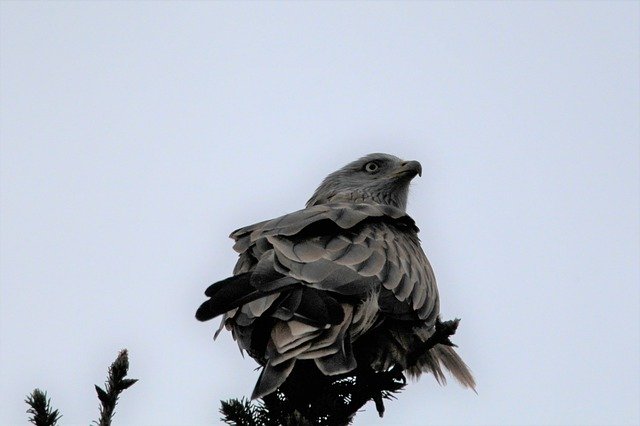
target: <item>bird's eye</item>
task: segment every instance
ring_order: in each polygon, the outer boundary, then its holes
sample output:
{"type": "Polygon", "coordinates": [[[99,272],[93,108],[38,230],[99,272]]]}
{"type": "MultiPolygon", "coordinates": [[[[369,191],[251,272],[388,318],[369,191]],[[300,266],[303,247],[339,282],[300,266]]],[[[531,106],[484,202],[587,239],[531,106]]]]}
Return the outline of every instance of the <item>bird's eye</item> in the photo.
{"type": "Polygon", "coordinates": [[[366,172],[372,173],[376,172],[379,168],[379,165],[375,162],[370,162],[366,164],[364,168],[366,172]]]}

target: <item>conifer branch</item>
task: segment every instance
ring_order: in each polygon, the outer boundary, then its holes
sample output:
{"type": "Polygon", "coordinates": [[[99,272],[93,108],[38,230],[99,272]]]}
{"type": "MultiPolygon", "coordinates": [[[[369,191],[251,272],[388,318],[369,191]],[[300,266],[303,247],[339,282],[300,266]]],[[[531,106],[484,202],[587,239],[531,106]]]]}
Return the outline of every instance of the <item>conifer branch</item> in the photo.
{"type": "Polygon", "coordinates": [[[99,426],[110,426],[115,413],[115,408],[120,394],[139,380],[125,378],[128,372],[129,367],[128,354],[127,350],[123,349],[109,368],[107,381],[105,384],[105,390],[95,384],[96,391],[100,402],[100,419],[95,423],[99,426]]]}
{"type": "Polygon", "coordinates": [[[57,409],[53,411],[50,402],[50,398],[47,400],[47,393],[37,388],[32,391],[32,393],[24,400],[30,407],[26,412],[31,415],[28,421],[37,426],[56,426],[58,421],[62,416],[57,409]]]}

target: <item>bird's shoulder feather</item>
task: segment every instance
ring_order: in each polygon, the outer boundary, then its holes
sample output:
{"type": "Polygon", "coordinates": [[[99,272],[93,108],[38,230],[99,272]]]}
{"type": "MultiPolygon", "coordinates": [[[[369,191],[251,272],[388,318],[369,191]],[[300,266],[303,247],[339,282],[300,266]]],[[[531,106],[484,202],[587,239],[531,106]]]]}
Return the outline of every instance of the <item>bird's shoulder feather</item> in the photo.
{"type": "Polygon", "coordinates": [[[256,268],[263,268],[295,279],[314,288],[348,296],[367,297],[374,288],[379,292],[380,309],[395,317],[417,316],[423,320],[434,321],[438,310],[438,295],[432,269],[421,247],[417,234],[418,230],[413,219],[401,210],[390,206],[373,204],[334,203],[315,206],[239,229],[230,235],[236,240],[235,248],[240,254],[235,273],[254,271],[254,284],[262,275],[256,268]]]}

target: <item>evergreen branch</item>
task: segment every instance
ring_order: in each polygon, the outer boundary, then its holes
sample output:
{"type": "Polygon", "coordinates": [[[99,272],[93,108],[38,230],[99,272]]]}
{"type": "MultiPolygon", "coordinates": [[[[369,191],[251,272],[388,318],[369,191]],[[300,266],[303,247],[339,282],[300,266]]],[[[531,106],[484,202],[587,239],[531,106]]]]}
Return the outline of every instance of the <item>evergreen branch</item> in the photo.
{"type": "Polygon", "coordinates": [[[28,421],[37,426],[55,426],[62,416],[57,409],[53,411],[50,404],[50,398],[47,400],[47,394],[39,389],[35,388],[32,392],[24,401],[31,407],[26,412],[31,415],[28,421]]]}
{"type": "Polygon", "coordinates": [[[261,425],[258,421],[255,408],[252,403],[244,398],[240,400],[234,399],[227,401],[221,401],[220,413],[223,415],[222,420],[225,423],[232,425],[261,426],[261,425]]]}
{"type": "Polygon", "coordinates": [[[129,379],[125,378],[128,372],[129,367],[128,354],[127,350],[123,349],[118,355],[116,359],[109,368],[107,381],[104,389],[96,385],[95,387],[100,404],[100,417],[96,424],[100,426],[110,426],[115,413],[115,408],[120,394],[135,383],[138,379],[129,379]]]}

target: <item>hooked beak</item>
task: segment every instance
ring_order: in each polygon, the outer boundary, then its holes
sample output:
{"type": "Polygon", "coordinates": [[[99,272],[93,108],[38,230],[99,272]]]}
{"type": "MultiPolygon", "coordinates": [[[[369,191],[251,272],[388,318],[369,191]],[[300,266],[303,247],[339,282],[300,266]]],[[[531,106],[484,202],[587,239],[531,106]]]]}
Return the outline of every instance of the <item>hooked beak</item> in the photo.
{"type": "Polygon", "coordinates": [[[422,175],[422,168],[421,164],[417,161],[404,161],[393,175],[400,177],[401,176],[407,176],[410,180],[417,175],[420,176],[422,175]]]}

